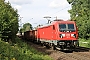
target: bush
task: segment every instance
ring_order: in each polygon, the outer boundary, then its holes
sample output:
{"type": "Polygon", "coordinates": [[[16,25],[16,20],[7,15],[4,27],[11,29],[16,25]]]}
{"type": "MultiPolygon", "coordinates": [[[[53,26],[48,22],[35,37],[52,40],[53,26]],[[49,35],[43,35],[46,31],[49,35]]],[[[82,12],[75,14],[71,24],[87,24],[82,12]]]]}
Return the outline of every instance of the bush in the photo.
{"type": "Polygon", "coordinates": [[[86,40],[87,39],[79,39],[79,44],[80,46],[90,48],[90,39],[86,40]]]}
{"type": "Polygon", "coordinates": [[[49,57],[47,56],[49,55],[44,55],[39,52],[38,52],[34,49],[26,44],[26,43],[21,41],[21,40],[18,39],[16,40],[17,42],[13,44],[14,45],[7,43],[9,42],[5,42],[0,40],[0,60],[53,60],[49,57]]]}

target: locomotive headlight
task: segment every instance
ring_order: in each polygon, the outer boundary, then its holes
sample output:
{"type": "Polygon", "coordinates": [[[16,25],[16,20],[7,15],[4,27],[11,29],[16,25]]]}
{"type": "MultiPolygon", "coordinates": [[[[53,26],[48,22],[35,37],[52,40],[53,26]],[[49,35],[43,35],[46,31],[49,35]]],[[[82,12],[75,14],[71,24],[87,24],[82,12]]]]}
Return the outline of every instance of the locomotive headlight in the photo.
{"type": "Polygon", "coordinates": [[[65,37],[65,34],[62,34],[63,37],[65,37]]]}
{"type": "Polygon", "coordinates": [[[76,34],[71,34],[71,37],[75,37],[76,39],[76,34]]]}
{"type": "Polygon", "coordinates": [[[60,38],[63,38],[62,34],[60,34],[60,38]]]}
{"type": "Polygon", "coordinates": [[[66,37],[65,36],[65,34],[60,34],[60,38],[66,37]]]}
{"type": "Polygon", "coordinates": [[[74,35],[75,34],[71,34],[72,38],[74,35]]]}

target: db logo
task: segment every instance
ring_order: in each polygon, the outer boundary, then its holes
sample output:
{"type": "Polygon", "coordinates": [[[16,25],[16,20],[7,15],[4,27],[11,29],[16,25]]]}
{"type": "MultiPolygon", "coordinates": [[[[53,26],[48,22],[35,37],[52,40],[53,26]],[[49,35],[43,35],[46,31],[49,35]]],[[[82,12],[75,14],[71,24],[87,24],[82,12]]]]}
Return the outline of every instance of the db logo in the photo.
{"type": "Polygon", "coordinates": [[[70,37],[70,34],[66,34],[67,37],[70,37]]]}

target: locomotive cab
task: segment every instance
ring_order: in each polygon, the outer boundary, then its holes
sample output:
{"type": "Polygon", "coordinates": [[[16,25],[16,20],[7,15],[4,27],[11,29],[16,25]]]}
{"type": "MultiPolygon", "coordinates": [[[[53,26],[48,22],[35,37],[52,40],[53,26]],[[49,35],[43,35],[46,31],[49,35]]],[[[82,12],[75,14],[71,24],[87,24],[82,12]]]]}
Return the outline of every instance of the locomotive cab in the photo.
{"type": "Polygon", "coordinates": [[[61,49],[65,49],[70,48],[68,49],[72,48],[70,49],[75,48],[79,46],[78,39],[78,34],[76,24],[74,21],[61,21],[57,23],[58,26],[57,30],[58,29],[57,35],[58,34],[57,46],[61,48],[61,49]]]}

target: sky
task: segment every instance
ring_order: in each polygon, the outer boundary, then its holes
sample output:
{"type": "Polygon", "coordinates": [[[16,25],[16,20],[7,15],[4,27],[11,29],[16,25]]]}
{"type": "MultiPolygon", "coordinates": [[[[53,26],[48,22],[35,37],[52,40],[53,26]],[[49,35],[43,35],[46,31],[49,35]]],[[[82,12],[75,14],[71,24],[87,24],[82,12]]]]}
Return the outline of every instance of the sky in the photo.
{"type": "Polygon", "coordinates": [[[67,0],[5,0],[7,3],[9,1],[13,8],[18,10],[18,14],[20,15],[20,19],[21,19],[19,22],[19,23],[21,26],[26,23],[31,23],[33,27],[35,27],[40,24],[46,24],[47,23],[47,19],[45,18],[44,17],[48,16],[52,18],[47,18],[50,19],[52,21],[56,19],[57,16],[57,19],[69,20],[70,18],[70,13],[69,15],[68,10],[72,9],[71,8],[71,5],[68,4],[67,0]]]}

